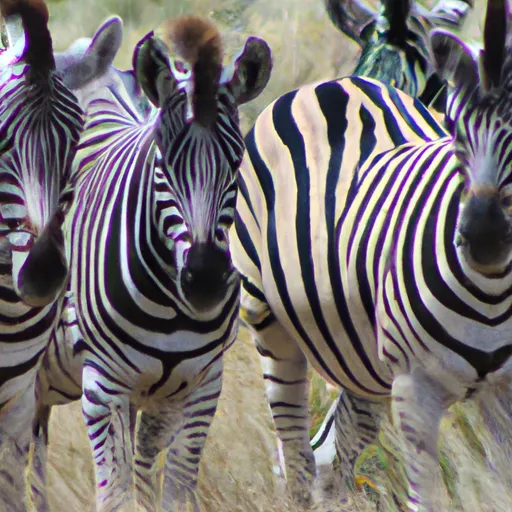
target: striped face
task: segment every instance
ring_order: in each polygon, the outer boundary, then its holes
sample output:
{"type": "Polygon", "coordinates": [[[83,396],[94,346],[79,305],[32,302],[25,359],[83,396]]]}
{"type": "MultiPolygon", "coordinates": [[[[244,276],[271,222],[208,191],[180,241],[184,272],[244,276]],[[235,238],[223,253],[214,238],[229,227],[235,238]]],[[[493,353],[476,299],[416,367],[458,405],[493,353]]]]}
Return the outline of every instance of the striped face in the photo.
{"type": "Polygon", "coordinates": [[[0,209],[2,221],[8,225],[8,229],[21,229],[28,235],[38,235],[58,208],[61,189],[69,174],[74,151],[82,126],[82,112],[76,103],[72,94],[65,88],[60,80],[55,78],[43,87],[27,84],[28,65],[20,64],[6,71],[0,79],[0,136],[3,143],[9,144],[8,150],[2,154],[0,162],[1,180],[4,197],[0,209]]]}
{"type": "Polygon", "coordinates": [[[0,236],[6,236],[12,262],[11,276],[16,294],[29,306],[40,307],[50,304],[57,298],[66,282],[68,268],[64,252],[64,242],[61,226],[64,214],[72,198],[71,166],[83,126],[82,111],[71,88],[83,87],[100,78],[107,72],[120,46],[122,22],[118,17],[110,17],[99,29],[93,38],[81,45],[82,53],[65,52],[55,55],[46,23],[49,16],[43,3],[37,3],[23,11],[21,31],[17,16],[5,18],[10,46],[0,56],[0,236]]]}
{"type": "Polygon", "coordinates": [[[464,187],[459,218],[457,245],[466,262],[475,270],[485,274],[499,274],[510,271],[512,267],[512,125],[509,112],[502,112],[499,104],[491,98],[476,102],[462,93],[452,104],[451,115],[456,104],[462,100],[466,104],[462,106],[455,125],[454,147],[464,179],[464,187]]]}
{"type": "Polygon", "coordinates": [[[232,65],[222,70],[220,54],[212,59],[218,49],[216,36],[210,37],[197,54],[209,56],[190,63],[185,62],[181,56],[169,56],[169,48],[159,39],[150,34],[138,44],[134,57],[134,66],[138,80],[148,97],[159,110],[154,136],[158,148],[156,162],[156,202],[155,223],[158,227],[160,237],[171,251],[178,290],[182,298],[192,309],[200,312],[215,311],[232,296],[232,291],[239,287],[239,274],[232,264],[228,238],[228,231],[234,220],[237,186],[237,175],[245,148],[238,117],[238,105],[255,97],[267,83],[271,68],[270,52],[265,42],[251,37],[232,65]]]}
{"type": "Polygon", "coordinates": [[[431,42],[439,70],[450,85],[447,107],[447,124],[453,135],[453,147],[461,177],[462,192],[455,243],[461,260],[478,273],[498,277],[509,273],[512,269],[512,98],[510,86],[512,75],[512,62],[509,56],[512,49],[507,41],[507,12],[506,3],[489,1],[484,34],[484,44],[478,64],[473,51],[452,34],[436,30],[432,35],[431,42]]]}
{"type": "Polygon", "coordinates": [[[212,127],[206,128],[187,117],[187,95],[180,91],[161,112],[160,121],[155,130],[155,137],[161,157],[157,162],[158,174],[167,185],[165,208],[157,212],[157,224],[166,228],[164,235],[167,246],[173,249],[176,268],[184,294],[200,278],[202,287],[215,288],[218,292],[202,293],[204,299],[211,295],[211,300],[196,301],[206,308],[225,294],[225,288],[239,282],[238,274],[232,264],[229,251],[228,232],[233,222],[237,191],[236,178],[245,147],[238,123],[236,107],[232,93],[225,87],[219,90],[217,120],[212,127]]]}
{"type": "Polygon", "coordinates": [[[30,78],[30,67],[23,63],[17,63],[5,69],[0,77],[0,138],[3,146],[0,158],[0,224],[1,234],[7,237],[12,251],[13,279],[17,294],[29,305],[41,306],[53,300],[67,274],[67,266],[61,249],[63,243],[60,227],[62,216],[62,195],[70,173],[72,160],[82,127],[82,112],[72,94],[55,75],[33,82],[30,78]],[[39,264],[43,262],[48,271],[47,280],[41,278],[39,264]],[[38,249],[32,250],[38,241],[38,249]]]}

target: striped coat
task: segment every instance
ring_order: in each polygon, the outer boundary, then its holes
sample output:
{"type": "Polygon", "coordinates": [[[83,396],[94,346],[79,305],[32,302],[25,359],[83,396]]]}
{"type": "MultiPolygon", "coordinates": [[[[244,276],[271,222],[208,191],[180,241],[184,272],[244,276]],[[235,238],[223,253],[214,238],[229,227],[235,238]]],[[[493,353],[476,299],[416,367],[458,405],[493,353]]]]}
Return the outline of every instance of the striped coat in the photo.
{"type": "MultiPolygon", "coordinates": [[[[0,7],[7,23],[11,46],[0,55],[0,141],[0,394],[0,463],[4,469],[0,474],[0,509],[10,511],[25,510],[23,467],[26,462],[35,407],[34,385],[38,366],[60,312],[60,296],[67,282],[68,264],[64,251],[64,240],[61,226],[65,210],[72,195],[70,180],[71,165],[83,125],[82,112],[74,95],[64,82],[71,72],[60,73],[56,68],[50,33],[47,26],[48,12],[43,1],[0,2],[0,7]]],[[[79,76],[83,69],[78,60],[74,72],[79,76]]],[[[113,59],[110,50],[103,55],[107,59],[113,59]]]]}
{"type": "MultiPolygon", "coordinates": [[[[234,259],[243,276],[242,317],[253,332],[262,353],[268,396],[280,406],[272,408],[284,454],[284,468],[293,493],[307,501],[314,474],[311,449],[305,445],[309,428],[303,402],[307,394],[303,376],[305,360],[290,339],[288,357],[297,360],[297,368],[282,368],[262,339],[290,338],[305,341],[304,351],[309,361],[331,383],[368,395],[389,393],[390,379],[378,376],[380,363],[376,354],[367,355],[355,333],[356,325],[348,328],[346,335],[353,340],[347,348],[340,348],[348,306],[342,298],[336,251],[337,227],[355,172],[367,159],[398,144],[416,140],[433,140],[445,135],[444,130],[410,98],[404,100],[394,89],[386,90],[365,82],[343,83],[332,81],[303,87],[280,97],[261,114],[246,139],[247,151],[240,177],[240,194],[237,204],[236,236],[233,247],[234,259]],[[292,229],[286,212],[294,212],[296,219],[292,229]],[[293,413],[289,408],[300,407],[300,414],[293,413]],[[275,374],[280,372],[291,373],[285,378],[275,374]],[[304,462],[307,472],[300,469],[304,462]]],[[[440,2],[430,11],[409,2],[382,2],[381,16],[370,11],[357,2],[329,1],[326,8],[336,25],[364,49],[354,72],[403,89],[427,103],[435,99],[443,82],[433,73],[435,65],[428,38],[428,31],[437,24],[461,24],[470,5],[463,2],[440,2]]],[[[374,439],[375,430],[361,436],[358,432],[358,412],[344,428],[338,444],[347,476],[351,475],[352,460],[361,447],[374,439]]],[[[327,417],[318,437],[313,440],[315,448],[331,450],[327,435],[334,424],[335,407],[327,417]]],[[[344,402],[355,400],[349,390],[342,395],[340,407],[352,411],[358,408],[344,402]]]]}

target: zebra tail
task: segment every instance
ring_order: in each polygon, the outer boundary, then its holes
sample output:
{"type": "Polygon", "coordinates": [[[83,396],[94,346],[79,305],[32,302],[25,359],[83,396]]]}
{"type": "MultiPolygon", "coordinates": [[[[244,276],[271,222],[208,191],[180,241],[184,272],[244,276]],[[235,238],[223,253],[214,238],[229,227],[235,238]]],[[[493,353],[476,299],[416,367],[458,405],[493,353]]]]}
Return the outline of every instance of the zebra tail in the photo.
{"type": "Polygon", "coordinates": [[[24,54],[24,60],[30,67],[33,78],[34,74],[46,76],[55,69],[55,64],[52,41],[48,26],[49,14],[48,9],[44,0],[0,0],[0,10],[5,19],[6,18],[17,15],[21,17],[23,28],[25,32],[26,42],[26,46],[24,54]]]}
{"type": "Polygon", "coordinates": [[[220,33],[214,24],[207,19],[192,15],[187,15],[168,22],[166,34],[168,41],[177,56],[181,57],[191,66],[193,75],[193,89],[191,101],[195,121],[208,129],[215,123],[217,115],[217,100],[216,96],[222,67],[223,48],[220,33]]]}

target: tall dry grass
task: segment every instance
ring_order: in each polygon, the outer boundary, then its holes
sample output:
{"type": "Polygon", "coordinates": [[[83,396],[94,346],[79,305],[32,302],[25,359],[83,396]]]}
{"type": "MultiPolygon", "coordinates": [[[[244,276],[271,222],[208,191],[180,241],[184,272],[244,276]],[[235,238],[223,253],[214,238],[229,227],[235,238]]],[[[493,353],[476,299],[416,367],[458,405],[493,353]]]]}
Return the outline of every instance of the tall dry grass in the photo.
{"type": "MultiPolygon", "coordinates": [[[[193,0],[176,1],[124,0],[61,0],[51,2],[51,28],[56,49],[64,49],[76,38],[93,33],[97,25],[109,14],[119,14],[125,21],[124,43],[116,62],[119,67],[129,67],[132,47],[143,34],[157,26],[165,17],[187,12],[209,14],[218,23],[225,34],[228,54],[236,50],[248,35],[257,35],[266,39],[272,48],[275,62],[274,72],[265,92],[255,101],[241,108],[244,131],[250,126],[259,112],[277,96],[304,83],[341,76],[350,72],[357,57],[357,48],[333,28],[325,14],[321,0],[193,0]]],[[[269,512],[292,511],[293,507],[286,500],[281,479],[277,477],[276,440],[265,399],[257,352],[244,331],[226,356],[224,386],[218,410],[210,432],[200,470],[200,493],[205,512],[269,512]]],[[[446,486],[440,487],[439,512],[462,510],[466,512],[511,512],[512,506],[510,464],[493,445],[474,407],[464,404],[453,409],[444,424],[441,442],[442,464],[446,486]]],[[[54,409],[50,430],[50,499],[56,512],[88,512],[94,510],[94,479],[89,446],[78,403],[54,409]]],[[[391,429],[385,424],[381,438],[381,444],[367,451],[357,463],[362,491],[347,503],[334,505],[329,510],[373,511],[372,496],[378,491],[391,512],[395,507],[390,499],[390,489],[402,497],[405,489],[399,454],[391,429]]],[[[479,39],[484,1],[476,0],[476,6],[465,27],[466,37],[479,39]]],[[[320,415],[329,399],[320,378],[314,378],[314,412],[320,415]]]]}

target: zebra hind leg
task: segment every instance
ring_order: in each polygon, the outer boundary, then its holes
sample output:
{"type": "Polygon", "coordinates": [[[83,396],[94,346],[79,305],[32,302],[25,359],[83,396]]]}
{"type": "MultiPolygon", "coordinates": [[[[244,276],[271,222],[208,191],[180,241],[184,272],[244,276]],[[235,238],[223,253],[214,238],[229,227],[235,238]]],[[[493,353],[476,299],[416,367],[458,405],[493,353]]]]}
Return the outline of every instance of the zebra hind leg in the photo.
{"type": "Polygon", "coordinates": [[[442,489],[440,468],[437,445],[440,422],[450,402],[453,398],[441,384],[430,377],[420,367],[416,367],[411,373],[401,375],[395,378],[392,389],[392,407],[393,423],[402,449],[408,482],[408,507],[411,512],[437,512],[441,509],[437,500],[442,489]]]}

